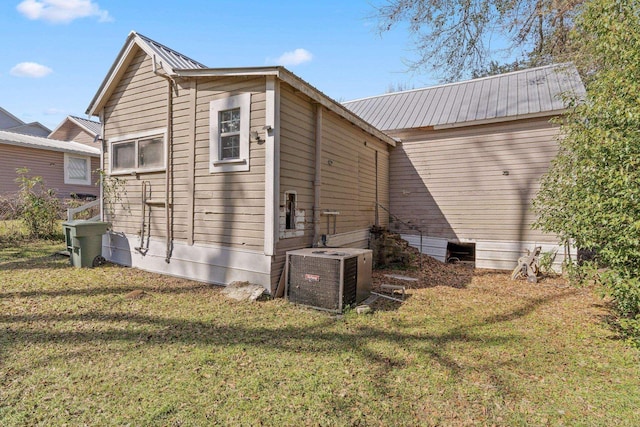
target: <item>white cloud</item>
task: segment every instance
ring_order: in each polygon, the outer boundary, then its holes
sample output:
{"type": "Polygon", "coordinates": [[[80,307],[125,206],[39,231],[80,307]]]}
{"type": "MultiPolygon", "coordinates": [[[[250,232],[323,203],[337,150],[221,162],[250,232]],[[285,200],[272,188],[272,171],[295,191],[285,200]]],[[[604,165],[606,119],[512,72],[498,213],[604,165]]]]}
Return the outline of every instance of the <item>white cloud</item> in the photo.
{"type": "Polygon", "coordinates": [[[99,5],[90,0],[25,0],[17,5],[17,10],[29,19],[34,20],[42,20],[56,24],[64,24],[69,23],[76,19],[88,17],[97,17],[99,22],[107,22],[113,20],[108,11],[100,9],[99,5]]]}
{"type": "Polygon", "coordinates": [[[13,67],[10,71],[11,75],[19,77],[42,78],[53,72],[54,71],[50,68],[40,64],[32,62],[22,62],[13,67]]]}
{"type": "Polygon", "coordinates": [[[276,59],[276,63],[281,65],[288,66],[292,66],[301,64],[312,60],[313,56],[310,52],[302,48],[298,48],[293,51],[286,52],[276,59]]]}

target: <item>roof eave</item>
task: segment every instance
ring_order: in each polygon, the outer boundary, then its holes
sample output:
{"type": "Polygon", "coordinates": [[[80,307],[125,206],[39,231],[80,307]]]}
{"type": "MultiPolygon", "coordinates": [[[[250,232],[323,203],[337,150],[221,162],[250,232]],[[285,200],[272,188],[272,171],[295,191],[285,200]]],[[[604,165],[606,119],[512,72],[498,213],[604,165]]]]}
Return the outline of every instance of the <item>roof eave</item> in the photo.
{"type": "Polygon", "coordinates": [[[123,66],[127,61],[136,43],[136,34],[132,30],[127,39],[105,77],[87,109],[86,114],[93,116],[97,116],[104,103],[106,100],[106,95],[110,92],[111,87],[123,66]]]}
{"type": "Polygon", "coordinates": [[[377,128],[365,121],[338,102],[330,98],[319,90],[308,84],[294,74],[282,67],[279,78],[306,95],[326,108],[342,117],[391,146],[396,147],[396,140],[377,128]]]}
{"type": "MultiPolygon", "coordinates": [[[[136,46],[146,52],[155,62],[155,54],[152,49],[148,46],[146,42],[139,37],[136,32],[131,31],[126,41],[104,79],[86,111],[86,114],[97,117],[99,112],[102,108],[112,90],[114,84],[121,76],[125,70],[127,65],[136,46]]],[[[156,64],[168,75],[175,75],[174,70],[169,67],[164,61],[160,61],[156,64]]]]}
{"type": "Polygon", "coordinates": [[[91,135],[95,137],[95,136],[99,134],[95,132],[83,123],[71,116],[67,118],[72,122],[91,135]]]}
{"type": "Polygon", "coordinates": [[[368,123],[339,103],[335,101],[294,74],[282,66],[273,66],[269,67],[218,68],[198,69],[179,69],[174,70],[178,77],[207,77],[274,76],[283,81],[321,105],[342,117],[388,144],[395,147],[396,141],[385,133],[368,123]]]}
{"type": "MultiPolygon", "coordinates": [[[[35,149],[73,154],[84,156],[88,156],[96,158],[100,156],[100,150],[96,148],[93,150],[77,150],[73,148],[66,148],[47,146],[41,146],[33,144],[26,143],[18,141],[6,140],[0,139],[0,144],[7,145],[17,146],[27,148],[35,149]]],[[[87,145],[87,149],[91,149],[94,147],[88,147],[87,145]]]]}
{"type": "Polygon", "coordinates": [[[561,109],[557,110],[552,110],[535,113],[518,115],[496,117],[487,119],[454,123],[440,124],[432,126],[434,130],[440,130],[473,126],[500,123],[544,117],[553,117],[561,115],[565,113],[568,109],[561,109]]]}
{"type": "Polygon", "coordinates": [[[174,70],[176,76],[181,77],[226,77],[249,76],[269,76],[267,75],[279,76],[280,72],[285,68],[277,66],[273,66],[271,67],[250,67],[228,68],[214,68],[192,69],[178,69],[174,70]]]}

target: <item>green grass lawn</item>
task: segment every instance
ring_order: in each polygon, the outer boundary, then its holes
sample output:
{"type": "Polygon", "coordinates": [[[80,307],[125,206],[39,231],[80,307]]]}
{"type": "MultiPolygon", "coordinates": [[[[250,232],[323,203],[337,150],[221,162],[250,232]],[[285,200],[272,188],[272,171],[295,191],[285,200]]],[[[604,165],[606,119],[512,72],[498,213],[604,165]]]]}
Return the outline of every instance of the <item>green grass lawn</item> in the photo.
{"type": "Polygon", "coordinates": [[[235,302],[227,300],[216,287],[110,265],[92,269],[73,269],[66,257],[49,255],[64,248],[62,243],[31,244],[31,251],[0,246],[0,426],[29,425],[157,425],[196,426],[221,425],[369,425],[640,426],[640,359],[638,351],[627,346],[606,326],[607,309],[591,288],[567,288],[561,279],[545,280],[536,285],[510,281],[506,275],[477,270],[460,286],[431,285],[409,290],[409,298],[401,305],[387,305],[367,316],[348,312],[342,317],[299,307],[282,300],[235,302]]]}

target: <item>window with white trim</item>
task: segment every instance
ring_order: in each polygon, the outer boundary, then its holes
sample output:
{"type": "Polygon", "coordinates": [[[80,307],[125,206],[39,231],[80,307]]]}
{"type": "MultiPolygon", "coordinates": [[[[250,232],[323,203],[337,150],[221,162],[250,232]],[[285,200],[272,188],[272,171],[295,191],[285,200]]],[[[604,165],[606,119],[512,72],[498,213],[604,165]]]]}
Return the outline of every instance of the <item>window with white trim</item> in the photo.
{"type": "Polygon", "coordinates": [[[239,95],[231,96],[226,98],[210,101],[210,172],[249,171],[249,149],[250,111],[251,93],[244,93],[239,95]]]}
{"type": "Polygon", "coordinates": [[[110,146],[110,170],[111,174],[115,174],[137,172],[146,172],[161,171],[165,169],[166,162],[165,155],[166,132],[163,128],[155,130],[113,138],[109,140],[110,146]]]}
{"type": "Polygon", "coordinates": [[[89,156],[83,156],[64,153],[64,184],[87,185],[91,185],[91,161],[89,156]]]}

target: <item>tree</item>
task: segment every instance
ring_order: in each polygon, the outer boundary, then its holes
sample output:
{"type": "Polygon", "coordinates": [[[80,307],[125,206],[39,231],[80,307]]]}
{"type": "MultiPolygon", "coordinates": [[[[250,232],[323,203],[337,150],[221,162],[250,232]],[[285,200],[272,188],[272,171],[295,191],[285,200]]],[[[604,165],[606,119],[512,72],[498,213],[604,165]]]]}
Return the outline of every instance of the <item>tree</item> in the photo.
{"type": "Polygon", "coordinates": [[[575,243],[576,247],[592,249],[597,255],[597,266],[608,268],[601,278],[618,311],[623,329],[640,341],[640,5],[636,2],[617,0],[589,0],[576,21],[576,27],[572,34],[573,42],[580,53],[579,58],[587,58],[584,64],[587,92],[584,102],[576,103],[564,120],[561,134],[559,154],[541,182],[541,188],[534,205],[539,217],[536,225],[543,230],[557,234],[565,241],[575,243]]]}
{"type": "Polygon", "coordinates": [[[412,70],[427,68],[437,71],[448,81],[458,80],[471,74],[471,70],[481,70],[488,69],[499,53],[510,55],[517,50],[521,51],[519,62],[531,66],[544,65],[562,59],[569,49],[568,34],[573,25],[576,9],[584,0],[388,0],[385,5],[376,8],[380,34],[406,22],[414,38],[419,58],[409,64],[412,70]],[[492,43],[496,43],[503,38],[508,45],[496,47],[492,43]]]}

